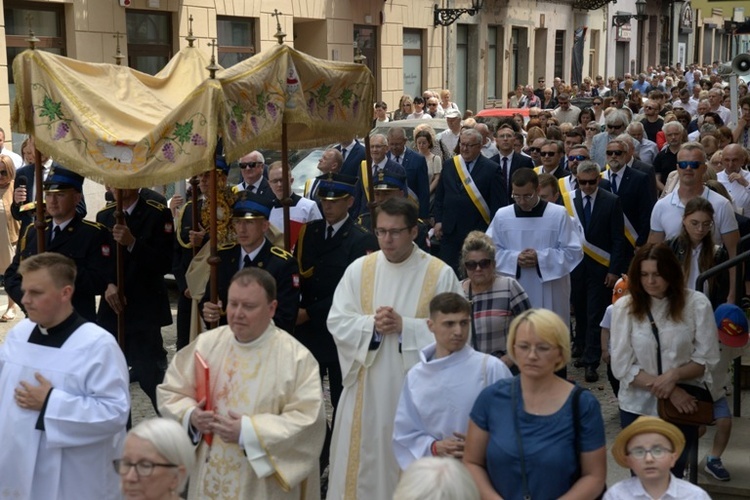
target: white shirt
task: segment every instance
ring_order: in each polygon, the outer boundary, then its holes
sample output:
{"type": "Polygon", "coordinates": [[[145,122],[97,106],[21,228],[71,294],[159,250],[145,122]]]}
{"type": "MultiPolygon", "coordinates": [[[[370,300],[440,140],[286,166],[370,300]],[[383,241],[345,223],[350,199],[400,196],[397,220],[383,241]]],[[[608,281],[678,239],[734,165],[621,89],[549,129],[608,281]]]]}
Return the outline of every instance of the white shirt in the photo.
{"type": "Polygon", "coordinates": [[[632,477],[618,482],[609,488],[604,495],[604,500],[710,500],[711,497],[701,488],[685,480],[676,478],[675,476],[670,474],[671,477],[669,486],[666,492],[658,499],[653,499],[645,490],[638,477],[632,477]]]}
{"type": "Polygon", "coordinates": [[[12,159],[14,166],[16,170],[23,166],[23,160],[21,156],[11,150],[7,149],[8,148],[3,148],[0,152],[0,154],[8,156],[12,159]]]}
{"type": "MultiPolygon", "coordinates": [[[[652,211],[650,222],[651,231],[664,233],[665,239],[670,239],[680,234],[685,206],[680,199],[677,188],[675,190],[657,201],[652,211]]],[[[726,198],[704,187],[704,192],[700,195],[711,203],[715,212],[713,234],[715,242],[720,243],[722,235],[739,230],[732,205],[726,198]]]]}
{"type": "Polygon", "coordinates": [[[693,99],[688,99],[688,103],[685,103],[680,99],[672,104],[674,109],[681,108],[688,112],[691,116],[691,118],[695,116],[697,112],[697,101],[691,100],[693,99]]]}
{"type": "Polygon", "coordinates": [[[452,154],[459,140],[459,134],[455,134],[448,128],[439,134],[437,138],[444,146],[446,150],[452,154]]]}
{"type": "Polygon", "coordinates": [[[717,174],[717,180],[723,185],[724,185],[731,196],[736,208],[741,209],[741,214],[750,214],[750,172],[741,169],[739,172],[748,183],[748,186],[743,186],[737,181],[729,181],[729,177],[725,170],[717,174]]]}

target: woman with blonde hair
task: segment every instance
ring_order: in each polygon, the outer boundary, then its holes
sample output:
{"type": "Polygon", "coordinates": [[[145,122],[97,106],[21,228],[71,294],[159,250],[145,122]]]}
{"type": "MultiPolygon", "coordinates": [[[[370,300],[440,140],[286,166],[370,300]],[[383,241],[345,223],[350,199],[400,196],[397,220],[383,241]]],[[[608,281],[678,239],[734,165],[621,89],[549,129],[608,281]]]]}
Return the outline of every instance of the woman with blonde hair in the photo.
{"type": "MultiPolygon", "coordinates": [[[[19,238],[20,222],[14,219],[9,211],[13,202],[13,186],[16,170],[12,159],[8,156],[0,154],[0,267],[3,271],[8,268],[15,254],[15,247],[19,238]]],[[[8,305],[5,312],[0,318],[0,322],[8,322],[16,318],[15,302],[8,296],[8,305]]]]}
{"type": "Polygon", "coordinates": [[[556,498],[594,499],[600,496],[605,487],[606,471],[606,444],[603,419],[598,401],[590,391],[584,391],[554,373],[568,364],[571,355],[569,327],[554,312],[543,309],[529,309],[517,316],[511,324],[508,339],[508,350],[521,375],[501,380],[483,390],[477,399],[471,413],[464,453],[464,462],[478,487],[483,499],[556,498]]]}
{"type": "Polygon", "coordinates": [[[401,96],[399,102],[398,107],[394,113],[392,119],[395,120],[402,120],[407,118],[407,116],[413,112],[413,107],[412,100],[411,96],[405,94],[401,96]]]}

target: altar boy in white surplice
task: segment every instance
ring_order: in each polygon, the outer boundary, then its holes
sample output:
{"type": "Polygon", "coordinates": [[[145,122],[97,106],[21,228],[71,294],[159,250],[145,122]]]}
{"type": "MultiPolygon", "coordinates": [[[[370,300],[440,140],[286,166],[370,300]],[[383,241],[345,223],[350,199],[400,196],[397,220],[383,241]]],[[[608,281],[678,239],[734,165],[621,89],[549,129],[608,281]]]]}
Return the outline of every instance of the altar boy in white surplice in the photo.
{"type": "Polygon", "coordinates": [[[475,351],[468,343],[471,323],[471,305],[463,296],[453,293],[442,293],[435,296],[430,303],[430,316],[428,326],[435,336],[435,342],[420,350],[420,362],[409,371],[406,377],[396,413],[393,436],[394,453],[402,471],[419,458],[430,456],[440,456],[453,457],[460,460],[463,456],[465,434],[468,428],[469,414],[477,396],[484,388],[503,378],[512,377],[507,365],[494,356],[475,351]]]}
{"type": "Polygon", "coordinates": [[[512,198],[515,204],[498,209],[487,231],[496,246],[497,272],[517,279],[526,292],[533,307],[550,309],[560,316],[566,324],[570,321],[570,274],[583,259],[582,234],[564,207],[546,202],[539,197],[539,183],[537,174],[532,169],[519,169],[512,176],[512,198]]]}

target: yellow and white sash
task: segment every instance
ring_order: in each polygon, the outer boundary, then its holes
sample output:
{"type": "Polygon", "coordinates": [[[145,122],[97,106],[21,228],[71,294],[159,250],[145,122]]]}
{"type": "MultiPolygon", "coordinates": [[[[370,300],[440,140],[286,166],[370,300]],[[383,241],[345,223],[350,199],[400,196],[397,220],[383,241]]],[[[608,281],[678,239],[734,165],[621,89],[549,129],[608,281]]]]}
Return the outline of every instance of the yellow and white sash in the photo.
{"type": "Polygon", "coordinates": [[[461,156],[459,155],[454,156],[454,164],[462,184],[466,190],[473,203],[482,216],[486,223],[489,225],[491,221],[490,210],[488,205],[473,180],[466,166],[465,162],[461,156]]]}
{"type": "MultiPolygon", "coordinates": [[[[584,253],[597,262],[608,268],[610,264],[610,253],[592,244],[586,240],[584,231],[583,246],[584,253]]],[[[573,205],[573,200],[575,197],[575,192],[571,193],[564,193],[563,196],[564,205],[567,210],[569,215],[573,218],[583,227],[583,223],[578,216],[578,214],[573,205]]]]}
{"type": "Polygon", "coordinates": [[[312,199],[313,197],[312,189],[316,179],[314,178],[309,178],[305,183],[304,188],[303,195],[305,198],[312,199]]]}

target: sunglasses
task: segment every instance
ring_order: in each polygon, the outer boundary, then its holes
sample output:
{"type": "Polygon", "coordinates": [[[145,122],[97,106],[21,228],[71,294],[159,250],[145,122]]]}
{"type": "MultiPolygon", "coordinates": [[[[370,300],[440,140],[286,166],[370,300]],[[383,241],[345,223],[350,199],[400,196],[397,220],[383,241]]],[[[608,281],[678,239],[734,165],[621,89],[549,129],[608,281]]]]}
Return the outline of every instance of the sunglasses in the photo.
{"type": "Polygon", "coordinates": [[[594,106],[598,106],[602,104],[601,102],[594,102],[592,103],[594,106]]]}
{"type": "Polygon", "coordinates": [[[264,163],[260,162],[242,162],[238,164],[241,169],[249,169],[261,166],[264,163]]]}
{"type": "Polygon", "coordinates": [[[529,148],[529,152],[532,153],[538,153],[542,150],[540,148],[532,147],[533,148],[529,148]]]}
{"type": "Polygon", "coordinates": [[[607,125],[607,128],[610,129],[616,130],[620,129],[624,127],[623,125],[607,125]]]}
{"type": "Polygon", "coordinates": [[[590,127],[586,129],[589,131],[595,132],[599,132],[601,130],[597,127],[590,127]]]}
{"type": "Polygon", "coordinates": [[[699,161],[679,161],[678,160],[677,165],[680,169],[688,169],[686,168],[696,169],[700,168],[703,163],[699,161]]]}
{"type": "Polygon", "coordinates": [[[540,152],[540,156],[545,157],[552,157],[556,155],[558,153],[554,152],[549,152],[549,151],[547,152],[540,152]]]}
{"type": "Polygon", "coordinates": [[[581,179],[577,179],[579,185],[583,186],[588,185],[595,185],[598,183],[598,179],[586,180],[581,179]]]}
{"type": "Polygon", "coordinates": [[[617,157],[621,156],[624,152],[619,150],[609,150],[605,152],[607,156],[617,156],[617,157]]]}
{"type": "Polygon", "coordinates": [[[589,158],[583,155],[570,155],[572,156],[568,156],[568,161],[583,161],[588,159],[589,158]]]}
{"type": "Polygon", "coordinates": [[[464,264],[467,270],[471,271],[475,271],[477,268],[482,269],[486,269],[490,267],[492,263],[492,259],[483,259],[479,261],[466,261],[464,264]]]}

